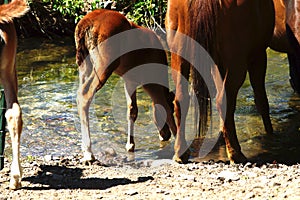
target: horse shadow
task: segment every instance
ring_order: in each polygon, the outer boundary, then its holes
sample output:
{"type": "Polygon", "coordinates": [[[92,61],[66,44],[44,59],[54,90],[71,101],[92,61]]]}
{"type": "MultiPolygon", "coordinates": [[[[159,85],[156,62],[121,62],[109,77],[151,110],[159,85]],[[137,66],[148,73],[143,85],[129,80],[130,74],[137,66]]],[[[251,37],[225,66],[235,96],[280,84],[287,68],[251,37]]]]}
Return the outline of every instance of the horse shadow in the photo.
{"type": "Polygon", "coordinates": [[[23,187],[23,189],[30,190],[39,190],[62,189],[92,189],[103,190],[120,185],[124,185],[135,184],[145,182],[149,180],[153,180],[153,177],[149,176],[142,177],[138,177],[138,179],[134,181],[127,178],[83,178],[83,169],[78,167],[74,168],[70,168],[65,166],[60,166],[43,165],[39,166],[41,170],[37,173],[39,174],[35,176],[26,177],[21,180],[27,181],[33,184],[39,184],[39,186],[31,186],[23,187]]]}

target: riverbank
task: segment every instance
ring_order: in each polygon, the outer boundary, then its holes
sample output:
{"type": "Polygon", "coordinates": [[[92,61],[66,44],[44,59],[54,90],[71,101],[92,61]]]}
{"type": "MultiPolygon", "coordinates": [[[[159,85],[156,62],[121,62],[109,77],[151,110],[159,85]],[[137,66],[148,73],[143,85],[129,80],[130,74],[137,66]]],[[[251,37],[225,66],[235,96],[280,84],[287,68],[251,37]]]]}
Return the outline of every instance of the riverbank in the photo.
{"type": "Polygon", "coordinates": [[[112,166],[104,166],[101,162],[97,161],[89,165],[84,165],[79,162],[80,156],[69,156],[71,157],[48,158],[42,158],[32,161],[23,163],[24,170],[22,186],[23,185],[22,189],[15,191],[8,190],[9,178],[9,169],[6,161],[6,168],[0,172],[0,185],[1,200],[8,199],[114,199],[231,199],[300,199],[300,165],[297,164],[289,166],[281,164],[266,164],[260,165],[248,163],[244,165],[232,165],[222,162],[212,162],[191,163],[183,165],[175,163],[170,160],[149,160],[112,166]]]}

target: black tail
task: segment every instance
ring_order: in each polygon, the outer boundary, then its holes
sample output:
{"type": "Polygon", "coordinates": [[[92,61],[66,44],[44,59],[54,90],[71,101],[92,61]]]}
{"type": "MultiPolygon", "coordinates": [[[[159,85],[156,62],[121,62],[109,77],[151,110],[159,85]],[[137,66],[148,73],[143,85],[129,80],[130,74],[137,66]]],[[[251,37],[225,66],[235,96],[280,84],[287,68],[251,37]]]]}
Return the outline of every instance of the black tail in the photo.
{"type": "MultiPolygon", "coordinates": [[[[218,12],[220,8],[219,2],[214,0],[202,0],[200,1],[193,1],[191,7],[195,11],[190,12],[191,26],[190,28],[192,36],[207,52],[214,59],[216,59],[216,29],[218,22],[218,12]]],[[[204,80],[199,71],[192,67],[191,69],[192,85],[194,92],[196,96],[199,109],[195,111],[196,117],[197,132],[196,136],[200,137],[206,134],[208,129],[208,117],[212,115],[211,108],[211,104],[209,91],[207,85],[204,80]]],[[[193,55],[197,60],[203,59],[199,52],[202,52],[194,47],[195,56],[193,55]]],[[[210,66],[200,65],[208,73],[210,73],[210,66]]],[[[200,61],[201,63],[205,63],[205,61],[200,61]]]]}

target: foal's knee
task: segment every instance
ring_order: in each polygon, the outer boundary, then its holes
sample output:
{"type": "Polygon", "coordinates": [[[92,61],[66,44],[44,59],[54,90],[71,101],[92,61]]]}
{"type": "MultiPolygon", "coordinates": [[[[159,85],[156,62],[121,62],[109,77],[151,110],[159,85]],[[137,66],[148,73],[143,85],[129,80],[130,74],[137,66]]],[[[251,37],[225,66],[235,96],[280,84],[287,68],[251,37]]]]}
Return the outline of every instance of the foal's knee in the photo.
{"type": "Polygon", "coordinates": [[[15,134],[17,131],[18,135],[21,131],[22,127],[22,119],[21,115],[22,115],[20,106],[16,103],[15,102],[12,106],[12,108],[8,109],[5,115],[7,121],[7,125],[10,132],[15,134]]]}

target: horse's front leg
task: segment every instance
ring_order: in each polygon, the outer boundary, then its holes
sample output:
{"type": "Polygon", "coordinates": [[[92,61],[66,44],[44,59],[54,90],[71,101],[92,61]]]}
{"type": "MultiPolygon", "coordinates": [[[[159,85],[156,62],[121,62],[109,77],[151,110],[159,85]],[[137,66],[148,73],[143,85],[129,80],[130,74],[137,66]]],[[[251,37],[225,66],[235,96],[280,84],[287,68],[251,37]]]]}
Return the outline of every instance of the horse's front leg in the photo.
{"type": "Polygon", "coordinates": [[[250,82],[252,86],[254,92],[255,102],[257,108],[262,117],[266,133],[268,134],[272,134],[273,130],[270,118],[269,111],[269,105],[267,96],[265,88],[265,79],[267,63],[267,56],[265,51],[263,51],[259,54],[258,52],[254,60],[250,65],[248,70],[249,74],[250,82]]]}
{"type": "Polygon", "coordinates": [[[137,102],[136,95],[136,90],[135,86],[128,81],[126,83],[126,80],[124,86],[125,90],[125,94],[127,103],[127,115],[128,127],[127,134],[128,134],[126,146],[126,150],[129,152],[134,152],[135,147],[134,136],[134,124],[137,118],[138,112],[137,102]]]}
{"type": "Polygon", "coordinates": [[[174,107],[175,115],[177,122],[177,130],[174,147],[175,154],[173,158],[176,162],[181,163],[188,163],[189,153],[190,155],[187,144],[185,137],[185,128],[186,118],[189,106],[189,101],[190,99],[188,91],[188,87],[189,83],[188,82],[190,69],[189,64],[180,57],[175,54],[172,54],[171,62],[172,64],[172,75],[176,85],[176,91],[174,103],[174,107]]]}
{"type": "MultiPolygon", "coordinates": [[[[148,93],[152,100],[153,114],[154,122],[159,131],[159,137],[161,142],[160,145],[161,148],[165,147],[170,139],[172,134],[172,132],[175,137],[177,129],[173,114],[173,102],[174,98],[173,93],[169,93],[169,89],[165,87],[158,84],[147,84],[143,86],[144,90],[148,93]]],[[[167,73],[165,77],[166,79],[168,78],[167,73]]]]}

